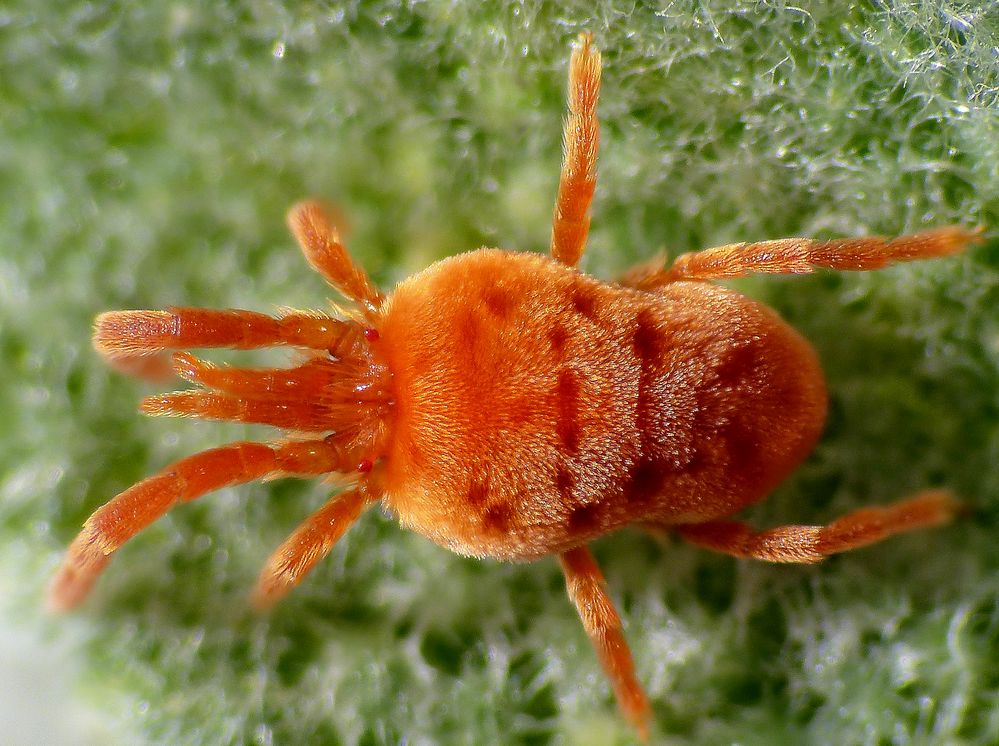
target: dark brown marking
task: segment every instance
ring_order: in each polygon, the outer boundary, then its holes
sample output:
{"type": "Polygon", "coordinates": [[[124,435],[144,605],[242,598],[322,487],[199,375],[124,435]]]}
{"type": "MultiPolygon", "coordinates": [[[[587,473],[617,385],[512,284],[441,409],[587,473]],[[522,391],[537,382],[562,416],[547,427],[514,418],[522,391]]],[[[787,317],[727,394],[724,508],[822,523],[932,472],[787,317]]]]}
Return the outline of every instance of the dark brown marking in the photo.
{"type": "Polygon", "coordinates": [[[632,342],[633,348],[644,371],[647,366],[657,361],[660,356],[663,338],[655,319],[651,312],[646,309],[639,312],[636,317],[636,328],[633,335],[632,342]]]}
{"type": "Polygon", "coordinates": [[[568,340],[568,333],[563,325],[557,323],[548,330],[548,336],[552,349],[557,355],[562,356],[565,350],[566,344],[568,340]]]}
{"type": "Polygon", "coordinates": [[[574,496],[575,484],[575,478],[565,463],[559,463],[556,469],[555,480],[558,493],[563,502],[571,502],[574,496]]]}
{"type": "Polygon", "coordinates": [[[715,371],[719,385],[731,388],[738,388],[743,382],[753,380],[758,367],[757,362],[756,348],[752,345],[742,345],[730,350],[718,365],[715,371]]]}
{"type": "Polygon", "coordinates": [[[509,529],[512,512],[511,508],[508,504],[498,503],[487,508],[482,517],[482,522],[485,529],[495,533],[506,533],[509,529]]]}
{"type": "Polygon", "coordinates": [[[468,309],[463,309],[459,314],[456,320],[458,329],[458,335],[465,348],[470,350],[474,348],[480,335],[480,320],[474,310],[468,309]]]}
{"type": "Polygon", "coordinates": [[[504,319],[508,317],[514,308],[514,297],[507,291],[497,286],[493,285],[483,289],[482,294],[482,298],[486,306],[490,312],[500,319],[504,319]]]}
{"type": "Polygon", "coordinates": [[[558,407],[556,427],[557,432],[566,454],[572,457],[578,453],[580,437],[580,426],[578,418],[578,412],[580,401],[580,383],[574,369],[564,368],[559,371],[557,386],[557,397],[558,407]]]}
{"type": "Polygon", "coordinates": [[[678,466],[677,473],[695,473],[703,470],[711,465],[711,461],[706,453],[700,446],[698,440],[694,437],[685,452],[686,462],[678,466]]]}
{"type": "Polygon", "coordinates": [[[581,282],[576,282],[572,289],[572,296],[571,300],[574,310],[585,318],[592,321],[597,321],[597,293],[599,292],[597,288],[585,285],[581,282]]]}
{"type": "Polygon", "coordinates": [[[664,475],[658,464],[644,456],[631,468],[630,483],[626,488],[625,497],[629,503],[641,505],[649,503],[661,494],[664,484],[664,475]]]}
{"type": "Polygon", "coordinates": [[[590,533],[599,525],[600,511],[600,506],[597,502],[581,506],[574,509],[569,516],[568,525],[570,533],[579,534],[590,533]]]}
{"type": "Polygon", "coordinates": [[[747,426],[738,420],[733,420],[721,429],[721,434],[725,442],[726,452],[729,458],[730,468],[734,475],[741,477],[758,472],[762,464],[760,456],[760,445],[755,429],[747,426]]]}
{"type": "Polygon", "coordinates": [[[644,308],[636,316],[636,325],[632,340],[632,345],[640,366],[635,418],[635,425],[640,437],[640,451],[642,455],[634,470],[632,488],[628,497],[642,503],[654,497],[661,487],[661,480],[658,476],[662,469],[659,463],[651,464],[649,455],[656,446],[655,418],[656,414],[656,405],[651,392],[656,368],[663,342],[663,338],[652,312],[644,308]]]}
{"type": "Polygon", "coordinates": [[[470,506],[474,507],[483,505],[486,501],[489,495],[490,490],[488,476],[480,478],[473,477],[468,490],[467,497],[467,501],[470,506]]]}

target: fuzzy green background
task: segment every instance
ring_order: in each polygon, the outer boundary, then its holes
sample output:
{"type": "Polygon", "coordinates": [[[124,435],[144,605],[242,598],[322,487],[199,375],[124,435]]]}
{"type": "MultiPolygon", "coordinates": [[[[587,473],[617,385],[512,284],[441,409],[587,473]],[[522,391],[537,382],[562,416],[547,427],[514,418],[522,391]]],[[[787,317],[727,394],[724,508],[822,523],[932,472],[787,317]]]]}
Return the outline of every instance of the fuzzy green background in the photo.
{"type": "MultiPolygon", "coordinates": [[[[566,63],[576,33],[591,29],[604,53],[601,161],[586,270],[608,278],[641,259],[744,239],[894,233],[959,222],[999,227],[999,8],[989,2],[713,2],[321,3],[71,2],[16,0],[0,9],[0,700],[4,743],[313,744],[632,744],[553,561],[518,566],[459,559],[370,510],[299,589],[267,616],[250,613],[245,599],[267,554],[327,496],[319,483],[288,480],[221,491],[170,513],[120,552],[80,613],[53,619],[40,610],[47,580],[86,515],[117,492],[184,455],[234,439],[268,436],[267,430],[139,417],[136,403],[155,388],[109,373],[88,345],[91,320],[101,310],[186,304],[271,311],[275,306],[323,307],[328,291],[284,232],[284,210],[309,194],[339,200],[353,220],[350,248],[385,288],[438,258],[483,245],[545,250],[558,172],[566,63]]],[[[825,521],[863,504],[888,502],[930,485],[949,485],[977,510],[946,528],[903,537],[808,568],[744,562],[627,531],[594,544],[653,703],[656,743],[983,744],[999,742],[999,243],[994,238],[963,256],[864,274],[748,279],[738,287],[773,304],[815,344],[830,377],[831,415],[823,440],[804,468],[748,516],[759,525],[825,521]]]]}

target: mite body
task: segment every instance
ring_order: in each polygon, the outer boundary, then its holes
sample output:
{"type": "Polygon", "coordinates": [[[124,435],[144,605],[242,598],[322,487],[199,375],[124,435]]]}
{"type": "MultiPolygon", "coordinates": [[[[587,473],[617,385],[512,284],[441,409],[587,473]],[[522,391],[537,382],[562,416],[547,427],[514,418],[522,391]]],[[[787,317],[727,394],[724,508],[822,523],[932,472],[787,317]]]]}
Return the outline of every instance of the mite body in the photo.
{"type": "Polygon", "coordinates": [[[695,544],[733,555],[777,562],[810,562],[911,529],[939,524],[952,516],[958,503],[946,492],[932,490],[889,506],[857,510],[825,526],[784,526],[760,532],[727,517],[764,497],[803,460],[819,436],[826,409],[824,381],[813,349],[770,309],[708,281],[755,273],[804,273],[815,269],[870,270],[895,262],[949,255],[978,239],[978,233],[953,226],[890,240],[874,237],[828,241],[795,238],[719,247],[681,256],[670,266],[640,266],[615,282],[601,282],[575,269],[584,250],[596,177],[600,57],[585,34],[571,57],[564,157],[554,215],[550,258],[486,248],[439,262],[384,296],[350,258],[327,211],[315,201],[298,204],[288,222],[310,264],[353,305],[352,311],[327,314],[291,311],[277,318],[250,311],[185,308],[104,313],[95,324],[94,345],[118,369],[150,377],[174,373],[195,388],[146,398],[142,412],[269,424],[287,432],[274,443],[237,442],[182,459],[123,492],[92,514],[73,543],[50,588],[50,605],[65,610],[82,601],[116,549],[172,507],[228,485],[280,476],[340,475],[347,486],[307,519],[272,555],[261,573],[253,601],[266,607],[300,582],[370,504],[379,500],[397,514],[403,525],[461,554],[509,561],[558,556],[570,595],[626,715],[643,737],[648,733],[649,710],[614,608],[586,542],[630,524],[669,528],[695,544]],[[215,367],[183,351],[164,362],[162,352],[210,347],[247,349],[284,345],[300,351],[302,362],[285,370],[215,367]]]}
{"type": "Polygon", "coordinates": [[[397,511],[402,524],[461,554],[519,560],[539,558],[634,522],[679,524],[726,516],[762,498],[800,462],[817,439],[825,411],[825,394],[819,365],[808,344],[769,309],[736,293],[707,283],[674,283],[655,294],[599,282],[553,260],[536,255],[482,250],[443,261],[400,285],[386,305],[380,343],[395,381],[397,410],[384,473],[385,501],[397,511]]]}

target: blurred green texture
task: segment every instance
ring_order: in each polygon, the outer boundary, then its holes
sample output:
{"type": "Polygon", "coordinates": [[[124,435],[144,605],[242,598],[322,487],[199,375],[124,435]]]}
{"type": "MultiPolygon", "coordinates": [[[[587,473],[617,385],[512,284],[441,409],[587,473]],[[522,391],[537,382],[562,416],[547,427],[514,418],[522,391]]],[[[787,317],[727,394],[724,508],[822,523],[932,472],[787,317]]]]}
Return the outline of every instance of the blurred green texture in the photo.
{"type": "MultiPolygon", "coordinates": [[[[176,458],[232,439],[269,436],[265,430],[137,416],[136,403],[154,388],[109,373],[88,345],[91,320],[102,309],[187,306],[324,308],[328,290],[302,260],[283,226],[286,206],[309,194],[337,200],[353,219],[350,248],[384,288],[439,258],[483,245],[544,251],[559,165],[566,63],[575,34],[590,29],[604,53],[601,161],[586,271],[609,278],[639,260],[740,240],[901,232],[951,223],[999,225],[999,5],[945,0],[894,2],[539,2],[171,3],[13,0],[0,10],[0,607],[5,627],[51,655],[51,692],[69,691],[79,725],[38,714],[48,729],[62,724],[78,743],[245,744],[599,744],[632,742],[552,561],[516,566],[456,558],[371,510],[298,590],[267,616],[250,613],[245,599],[267,554],[328,495],[319,482],[280,481],[225,490],[173,511],[121,551],[80,613],[55,619],[40,611],[45,585],[65,546],[93,508],[176,458]]],[[[999,250],[994,239],[962,256],[866,274],[748,279],[737,287],[772,304],[814,343],[830,377],[831,415],[825,436],[805,467],[748,518],[760,525],[824,521],[863,504],[889,502],[928,485],[948,485],[976,509],[950,527],[901,538],[809,568],[746,563],[627,531],[595,544],[652,701],[658,743],[988,744],[999,735],[999,250]]]]}

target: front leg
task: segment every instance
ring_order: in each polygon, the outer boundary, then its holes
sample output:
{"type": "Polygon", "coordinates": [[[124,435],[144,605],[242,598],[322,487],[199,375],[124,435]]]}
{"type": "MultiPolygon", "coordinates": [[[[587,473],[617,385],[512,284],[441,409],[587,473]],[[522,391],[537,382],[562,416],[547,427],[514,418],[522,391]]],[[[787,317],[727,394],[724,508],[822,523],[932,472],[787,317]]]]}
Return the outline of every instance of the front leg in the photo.
{"type": "Polygon", "coordinates": [[[575,605],[585,629],[612,684],[621,710],[638,732],[643,742],[648,740],[650,711],[646,695],[635,676],[633,660],[622,630],[621,621],[605,588],[605,581],[588,547],[582,546],[563,553],[559,558],[566,580],[568,595],[575,605]]]}
{"type": "Polygon", "coordinates": [[[134,367],[136,358],[158,355],[166,351],[199,348],[225,348],[244,350],[278,346],[289,346],[337,353],[354,340],[361,330],[358,324],[316,313],[293,311],[276,318],[249,310],[172,307],[165,310],[132,310],[101,313],[95,320],[92,345],[108,360],[129,359],[124,368],[134,367]]]}

